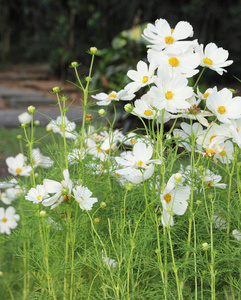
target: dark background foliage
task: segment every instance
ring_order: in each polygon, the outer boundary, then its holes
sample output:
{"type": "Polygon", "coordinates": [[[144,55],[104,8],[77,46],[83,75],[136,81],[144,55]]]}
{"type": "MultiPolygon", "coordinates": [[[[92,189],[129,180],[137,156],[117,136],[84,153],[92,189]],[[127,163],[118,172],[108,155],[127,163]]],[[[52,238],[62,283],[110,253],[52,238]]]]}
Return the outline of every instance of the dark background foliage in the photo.
{"type": "MultiPolygon", "coordinates": [[[[1,21],[0,34],[0,63],[2,68],[8,64],[40,62],[49,63],[54,73],[60,76],[66,75],[66,70],[70,62],[75,61],[81,62],[84,67],[89,65],[89,58],[85,51],[94,45],[99,49],[111,49],[111,43],[114,37],[122,31],[131,28],[135,25],[147,22],[154,23],[157,18],[165,18],[173,27],[178,22],[182,20],[190,22],[194,29],[194,38],[205,45],[210,42],[214,42],[220,47],[229,50],[230,56],[235,62],[229,69],[229,73],[239,77],[241,66],[240,52],[241,46],[241,0],[222,0],[190,0],[186,1],[176,0],[168,1],[152,0],[148,1],[136,0],[101,0],[57,0],[0,0],[0,17],[1,21]]],[[[132,45],[132,47],[125,46],[124,57],[128,55],[132,58],[131,67],[135,67],[138,57],[142,57],[141,49],[132,45]]],[[[225,82],[233,80],[232,75],[226,75],[225,82]]]]}

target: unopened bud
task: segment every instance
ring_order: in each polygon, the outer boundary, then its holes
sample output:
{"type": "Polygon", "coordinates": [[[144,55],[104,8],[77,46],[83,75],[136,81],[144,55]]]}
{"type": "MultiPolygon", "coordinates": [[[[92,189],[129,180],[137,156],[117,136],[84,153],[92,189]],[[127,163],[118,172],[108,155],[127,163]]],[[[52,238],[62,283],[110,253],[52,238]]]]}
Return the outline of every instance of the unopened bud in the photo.
{"type": "Polygon", "coordinates": [[[105,208],[107,205],[105,202],[101,202],[100,205],[101,208],[105,208]]]}
{"type": "Polygon", "coordinates": [[[124,106],[124,110],[128,113],[131,113],[133,109],[133,106],[129,103],[124,106]]]}
{"type": "Polygon", "coordinates": [[[43,210],[39,212],[39,214],[42,218],[43,217],[46,215],[46,211],[43,210]]]}
{"type": "Polygon", "coordinates": [[[106,115],[106,111],[103,109],[99,109],[98,113],[100,117],[104,117],[106,115]]]}
{"type": "Polygon", "coordinates": [[[37,126],[39,126],[40,122],[41,121],[37,120],[35,122],[34,120],[34,125],[37,126]]]}
{"type": "Polygon", "coordinates": [[[52,87],[52,92],[56,94],[59,93],[60,93],[61,89],[58,87],[54,87],[53,89],[52,87]]]}
{"type": "Polygon", "coordinates": [[[202,244],[202,246],[203,250],[207,250],[209,248],[209,244],[206,242],[202,244]]]}
{"type": "Polygon", "coordinates": [[[177,183],[181,182],[182,178],[182,175],[180,173],[176,173],[174,176],[174,178],[177,183]]]}
{"type": "Polygon", "coordinates": [[[95,47],[91,47],[90,50],[90,54],[94,54],[93,55],[97,53],[98,49],[95,47]]]}
{"type": "Polygon", "coordinates": [[[77,68],[79,64],[76,62],[72,62],[70,66],[73,68],[77,68]]]}
{"type": "Polygon", "coordinates": [[[28,107],[28,112],[32,114],[35,112],[35,107],[31,105],[31,106],[28,107]]]}
{"type": "Polygon", "coordinates": [[[52,131],[52,127],[49,123],[46,127],[46,131],[48,132],[52,131]]]}

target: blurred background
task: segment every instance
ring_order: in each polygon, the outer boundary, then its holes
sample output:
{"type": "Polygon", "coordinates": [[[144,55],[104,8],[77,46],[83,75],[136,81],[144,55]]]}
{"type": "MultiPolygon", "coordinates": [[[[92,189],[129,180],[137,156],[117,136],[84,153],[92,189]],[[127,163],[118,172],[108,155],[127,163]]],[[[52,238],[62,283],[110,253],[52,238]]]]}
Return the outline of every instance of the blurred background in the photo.
{"type": "Polygon", "coordinates": [[[128,69],[135,68],[137,61],[144,58],[146,54],[145,42],[140,38],[140,34],[147,22],[154,23],[157,18],[165,18],[173,27],[178,22],[182,20],[190,22],[194,29],[194,38],[205,45],[210,42],[214,42],[220,47],[229,50],[230,54],[229,59],[236,61],[228,70],[229,74],[222,77],[207,71],[205,75],[208,83],[215,77],[219,84],[226,85],[233,82],[233,75],[240,77],[241,61],[240,51],[241,47],[241,0],[224,1],[220,0],[175,0],[169,1],[151,0],[147,1],[135,0],[101,0],[12,0],[0,0],[0,17],[1,21],[0,34],[0,65],[2,71],[9,70],[12,66],[32,64],[44,64],[51,74],[63,80],[70,79],[72,72],[68,66],[73,61],[81,62],[84,76],[89,67],[89,56],[86,52],[92,45],[102,50],[102,56],[95,65],[97,76],[95,84],[99,87],[103,87],[109,90],[116,87],[122,88],[125,84],[123,76],[128,69]]]}

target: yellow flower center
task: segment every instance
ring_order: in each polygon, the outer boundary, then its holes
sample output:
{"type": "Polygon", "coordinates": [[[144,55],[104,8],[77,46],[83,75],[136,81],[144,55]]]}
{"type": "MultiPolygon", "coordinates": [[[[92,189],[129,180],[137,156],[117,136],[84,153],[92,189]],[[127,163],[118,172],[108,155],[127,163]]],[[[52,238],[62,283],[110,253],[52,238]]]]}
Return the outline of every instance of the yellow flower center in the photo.
{"type": "Polygon", "coordinates": [[[139,166],[142,166],[143,162],[141,160],[139,161],[138,162],[139,166]]]}
{"type": "Polygon", "coordinates": [[[150,116],[154,113],[150,110],[145,110],[144,113],[144,115],[149,116],[150,116]]]}
{"type": "Polygon", "coordinates": [[[37,198],[39,201],[41,197],[41,195],[38,195],[37,198]]]}
{"type": "Polygon", "coordinates": [[[207,57],[203,59],[204,64],[211,65],[213,64],[213,62],[209,57],[208,59],[207,57]]]}
{"type": "Polygon", "coordinates": [[[14,171],[19,174],[20,173],[22,172],[22,169],[20,168],[18,168],[14,171]]]}
{"type": "Polygon", "coordinates": [[[172,44],[174,42],[174,38],[171,36],[166,36],[165,39],[166,44],[172,44]]]}
{"type": "Polygon", "coordinates": [[[236,128],[236,131],[239,132],[239,130],[240,129],[236,128]]]}
{"type": "Polygon", "coordinates": [[[206,149],[205,150],[206,154],[210,156],[214,154],[214,150],[210,148],[206,149]]]}
{"type": "Polygon", "coordinates": [[[173,93],[171,91],[167,91],[165,94],[166,99],[171,100],[173,96],[173,93]]]}
{"type": "Polygon", "coordinates": [[[224,151],[222,151],[218,154],[221,156],[225,156],[226,155],[226,151],[222,150],[224,151]]]}
{"type": "Polygon", "coordinates": [[[2,218],[2,222],[5,223],[7,222],[7,220],[4,216],[4,218],[2,218]]]}
{"type": "Polygon", "coordinates": [[[113,94],[109,94],[108,97],[111,98],[116,98],[118,96],[116,94],[112,93],[113,94]]]}
{"type": "Polygon", "coordinates": [[[142,83],[146,83],[148,81],[149,77],[147,76],[143,76],[142,83]]]}
{"type": "Polygon", "coordinates": [[[164,199],[168,205],[171,201],[171,195],[172,194],[168,193],[164,196],[164,199]]]}
{"type": "Polygon", "coordinates": [[[136,139],[132,139],[131,142],[133,144],[135,144],[137,142],[136,139]]]}
{"type": "Polygon", "coordinates": [[[220,106],[218,107],[218,111],[220,114],[224,114],[226,112],[226,108],[224,106],[220,106]]]}
{"type": "Polygon", "coordinates": [[[175,57],[170,57],[168,60],[169,64],[173,67],[177,67],[179,64],[179,60],[175,57]]]}
{"type": "Polygon", "coordinates": [[[122,176],[118,173],[116,173],[114,174],[118,177],[122,176]]]}
{"type": "Polygon", "coordinates": [[[208,93],[204,93],[203,96],[205,98],[206,98],[211,94],[207,92],[208,93]]]}

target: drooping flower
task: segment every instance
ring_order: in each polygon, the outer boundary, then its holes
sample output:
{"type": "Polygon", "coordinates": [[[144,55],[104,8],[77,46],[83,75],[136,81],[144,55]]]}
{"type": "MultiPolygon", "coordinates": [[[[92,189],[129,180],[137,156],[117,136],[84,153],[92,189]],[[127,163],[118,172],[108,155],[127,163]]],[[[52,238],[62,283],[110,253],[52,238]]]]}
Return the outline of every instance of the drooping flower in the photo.
{"type": "Polygon", "coordinates": [[[88,210],[88,211],[92,209],[94,202],[95,204],[98,200],[98,199],[94,197],[90,197],[92,196],[92,193],[88,188],[81,185],[73,189],[74,196],[76,201],[79,203],[79,207],[83,210],[88,210]]]}
{"type": "Polygon", "coordinates": [[[39,203],[41,202],[49,196],[45,189],[43,185],[37,185],[36,188],[31,188],[28,193],[25,197],[25,199],[30,201],[34,203],[39,203]]]}
{"type": "Polygon", "coordinates": [[[231,60],[227,60],[229,55],[228,51],[220,47],[218,48],[216,44],[214,43],[210,43],[206,45],[205,49],[203,49],[203,45],[202,44],[197,47],[195,51],[200,55],[201,60],[200,65],[204,67],[207,67],[212,70],[216,71],[220,76],[224,73],[222,72],[228,72],[223,68],[232,64],[234,62],[231,60]]]}
{"type": "Polygon", "coordinates": [[[20,217],[16,212],[15,208],[11,206],[10,206],[5,210],[4,208],[0,207],[0,233],[12,234],[11,233],[11,229],[12,229],[16,228],[18,224],[17,223],[20,219],[20,217]]]}
{"type": "Polygon", "coordinates": [[[54,194],[54,195],[47,198],[42,201],[43,206],[50,206],[51,204],[51,209],[55,208],[56,207],[61,203],[64,201],[68,201],[70,199],[71,195],[72,185],[73,185],[72,181],[69,177],[69,172],[66,168],[63,172],[64,179],[60,182],[54,181],[56,180],[44,179],[43,182],[43,186],[47,193],[54,194]]]}
{"type": "Polygon", "coordinates": [[[31,168],[32,167],[25,164],[25,163],[27,159],[22,153],[20,153],[15,157],[9,157],[6,159],[6,163],[8,167],[8,172],[15,176],[19,175],[22,176],[30,176],[31,168]]]}
{"type": "Polygon", "coordinates": [[[203,182],[208,186],[210,187],[214,187],[224,189],[227,187],[227,184],[221,183],[219,183],[222,178],[222,176],[221,175],[217,175],[213,173],[213,172],[208,169],[207,169],[204,175],[204,177],[202,177],[203,182]]]}

